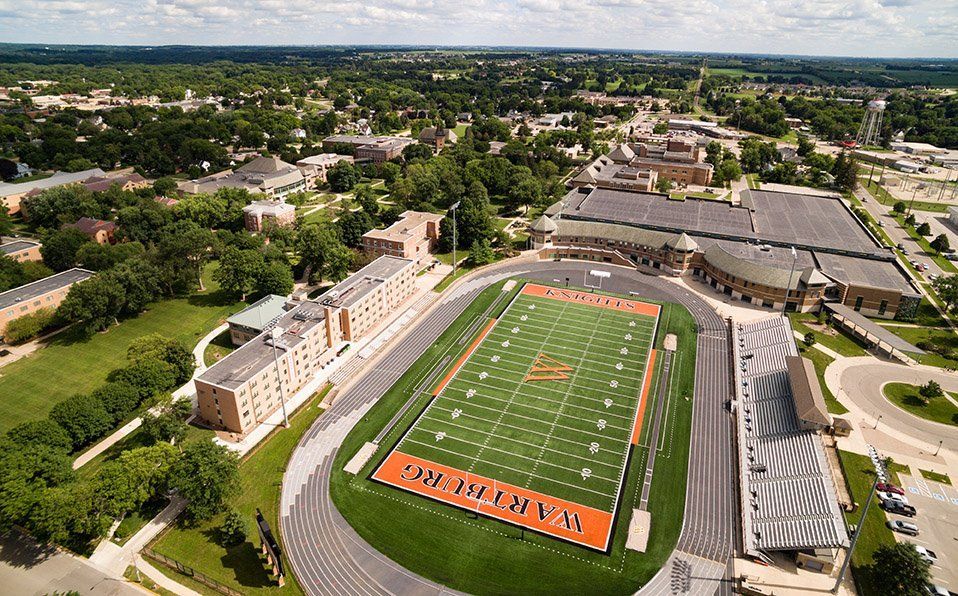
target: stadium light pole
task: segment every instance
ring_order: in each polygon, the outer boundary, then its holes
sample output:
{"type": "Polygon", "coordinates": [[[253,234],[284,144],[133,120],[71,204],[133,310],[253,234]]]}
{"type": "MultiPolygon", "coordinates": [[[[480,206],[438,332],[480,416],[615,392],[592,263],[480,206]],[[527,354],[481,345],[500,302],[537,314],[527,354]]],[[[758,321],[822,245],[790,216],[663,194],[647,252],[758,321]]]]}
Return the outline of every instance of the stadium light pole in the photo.
{"type": "Polygon", "coordinates": [[[274,364],[276,369],[277,381],[279,387],[281,404],[283,415],[283,424],[284,428],[289,428],[289,422],[285,402],[285,396],[278,362],[277,347],[276,345],[284,330],[279,327],[275,327],[271,330],[272,348],[274,359],[274,364]]]}
{"type": "Polygon", "coordinates": [[[793,277],[797,258],[797,253],[793,245],[791,248],[792,257],[793,257],[791,269],[787,284],[785,298],[783,302],[782,311],[782,316],[785,316],[786,309],[788,300],[790,293],[790,287],[791,281],[793,277]]]}
{"type": "Polygon", "coordinates": [[[830,591],[833,595],[838,592],[852,558],[852,554],[856,545],[866,518],[867,512],[876,492],[880,477],[877,473],[869,494],[869,495],[864,505],[861,517],[851,541],[850,545],[835,584],[830,591]]]}
{"type": "Polygon", "coordinates": [[[457,232],[456,211],[462,202],[458,201],[450,207],[453,217],[453,279],[455,279],[456,269],[456,264],[457,232]]]}

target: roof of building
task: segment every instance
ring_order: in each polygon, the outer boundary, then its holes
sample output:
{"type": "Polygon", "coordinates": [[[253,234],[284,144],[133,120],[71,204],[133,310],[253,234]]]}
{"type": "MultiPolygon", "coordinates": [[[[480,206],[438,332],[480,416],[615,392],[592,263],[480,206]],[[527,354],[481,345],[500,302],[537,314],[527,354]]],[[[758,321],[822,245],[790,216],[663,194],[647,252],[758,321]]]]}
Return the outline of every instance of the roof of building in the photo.
{"type": "Polygon", "coordinates": [[[556,231],[559,235],[564,236],[613,239],[642,246],[659,248],[665,245],[674,235],[672,233],[608,223],[574,220],[563,218],[554,222],[557,227],[556,231]]]}
{"type": "Polygon", "coordinates": [[[104,176],[105,172],[99,168],[95,168],[78,172],[69,173],[65,172],[57,172],[53,175],[49,177],[28,182],[10,183],[0,183],[0,197],[5,197],[15,195],[25,194],[32,191],[40,191],[59,186],[69,184],[78,183],[91,177],[98,176],[104,176]]]}
{"type": "Polygon", "coordinates": [[[289,172],[296,167],[286,162],[275,156],[268,157],[264,156],[260,156],[236,169],[236,172],[266,174],[273,174],[289,172]]]}
{"type": "Polygon", "coordinates": [[[734,255],[729,252],[721,245],[715,244],[705,250],[705,260],[722,271],[746,281],[775,288],[781,288],[798,289],[802,270],[783,269],[759,262],[734,255]]]}
{"type": "Polygon", "coordinates": [[[831,421],[813,362],[807,358],[799,356],[786,356],[785,360],[792,392],[796,415],[801,420],[824,426],[830,425],[831,421]]]}
{"type": "Polygon", "coordinates": [[[130,172],[128,173],[112,176],[108,175],[104,176],[93,176],[81,182],[84,187],[93,192],[103,192],[110,189],[114,184],[121,186],[128,184],[142,184],[147,182],[146,178],[136,172],[130,172]]]}
{"type": "Polygon", "coordinates": [[[7,255],[19,252],[33,248],[40,247],[42,243],[35,241],[19,239],[0,244],[0,253],[7,255]]]}
{"type": "Polygon", "coordinates": [[[73,268],[0,293],[0,309],[8,307],[55,291],[90,278],[94,275],[91,271],[78,268],[73,268]]]}
{"type": "Polygon", "coordinates": [[[456,134],[453,130],[447,128],[427,127],[420,132],[419,137],[420,141],[430,142],[434,142],[437,137],[442,137],[451,142],[456,142],[458,138],[456,134]]]}
{"type": "Polygon", "coordinates": [[[180,182],[177,186],[179,190],[190,194],[213,192],[223,187],[244,189],[252,193],[269,192],[276,188],[287,187],[306,180],[300,169],[275,157],[269,157],[259,156],[235,170],[226,170],[193,180],[180,182]]]}
{"type": "Polygon", "coordinates": [[[854,326],[863,330],[871,337],[900,351],[921,354],[925,352],[894,333],[846,305],[838,303],[825,303],[825,308],[854,326]]]}
{"type": "Polygon", "coordinates": [[[387,280],[415,262],[414,260],[386,255],[378,258],[320,296],[316,300],[325,305],[340,308],[348,308],[373,291],[387,280]]]}
{"type": "Polygon", "coordinates": [[[918,291],[913,287],[906,276],[894,262],[879,260],[859,258],[853,256],[837,255],[815,250],[814,255],[820,270],[828,277],[843,284],[865,287],[888,289],[896,289],[907,295],[919,295],[918,291]]]}
{"type": "Polygon", "coordinates": [[[780,315],[747,323],[740,323],[733,328],[735,357],[736,393],[740,403],[740,413],[737,418],[738,450],[743,518],[743,537],[747,552],[796,550],[847,546],[848,539],[831,474],[821,441],[816,431],[803,429],[796,414],[797,409],[805,410],[804,404],[797,405],[789,379],[787,358],[799,356],[788,320],[780,315]]]}
{"type": "Polygon", "coordinates": [[[635,157],[635,153],[629,145],[622,143],[615,148],[607,155],[611,160],[618,163],[627,163],[635,157]]]}
{"type": "Polygon", "coordinates": [[[251,213],[259,215],[274,216],[295,212],[295,206],[281,201],[263,200],[253,201],[242,209],[244,213],[251,213]]]}
{"type": "Polygon", "coordinates": [[[240,326],[261,331],[270,323],[287,311],[286,307],[288,302],[286,297],[273,294],[269,294],[241,311],[227,318],[228,324],[240,326]]]}
{"type": "Polygon", "coordinates": [[[531,223],[530,228],[533,232],[544,233],[553,233],[558,229],[556,223],[546,215],[542,215],[531,223]]]}
{"type": "Polygon", "coordinates": [[[408,239],[422,227],[422,234],[426,234],[423,226],[429,222],[439,223],[444,217],[443,215],[426,212],[407,210],[400,215],[400,219],[395,222],[385,229],[374,229],[363,234],[363,238],[370,238],[384,240],[398,241],[400,242],[408,239]]]}
{"type": "Polygon", "coordinates": [[[63,227],[74,228],[86,234],[91,236],[101,231],[112,232],[117,228],[115,222],[86,217],[82,217],[75,223],[66,225],[63,227]]]}
{"type": "Polygon", "coordinates": [[[689,236],[684,232],[674,237],[667,242],[667,246],[678,251],[692,252],[698,249],[698,244],[689,236]]]}
{"type": "Polygon", "coordinates": [[[351,156],[332,153],[322,153],[306,157],[305,157],[297,161],[297,166],[318,165],[324,166],[334,164],[340,161],[353,161],[353,157],[351,156]]]}

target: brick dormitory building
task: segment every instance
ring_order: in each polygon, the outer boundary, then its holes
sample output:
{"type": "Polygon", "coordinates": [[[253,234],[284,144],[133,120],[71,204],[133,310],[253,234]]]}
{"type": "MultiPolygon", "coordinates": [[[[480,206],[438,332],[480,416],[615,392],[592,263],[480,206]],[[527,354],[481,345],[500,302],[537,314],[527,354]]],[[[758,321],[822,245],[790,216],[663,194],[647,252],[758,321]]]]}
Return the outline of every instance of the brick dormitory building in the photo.
{"type": "MultiPolygon", "coordinates": [[[[413,294],[415,286],[416,263],[412,260],[383,255],[314,300],[290,301],[278,308],[271,308],[260,327],[260,316],[245,317],[257,324],[252,324],[237,315],[230,318],[259,333],[194,379],[200,419],[213,428],[244,436],[281,407],[281,397],[288,399],[331,362],[346,343],[359,340],[413,294]]],[[[242,336],[234,334],[232,339],[242,341],[242,336]]],[[[265,304],[258,303],[250,308],[262,308],[265,304]]]]}
{"type": "Polygon", "coordinates": [[[694,142],[668,138],[663,144],[647,143],[622,144],[615,148],[607,155],[600,156],[572,179],[571,183],[573,187],[595,186],[605,188],[616,188],[626,190],[652,190],[657,179],[666,179],[680,186],[696,185],[707,186],[712,182],[713,166],[699,161],[701,152],[694,142]]]}
{"type": "Polygon", "coordinates": [[[892,251],[884,247],[865,229],[839,195],[806,188],[784,187],[774,190],[742,190],[741,205],[706,199],[671,200],[667,195],[590,186],[575,188],[530,225],[531,243],[542,258],[572,258],[654,269],[670,275],[692,275],[731,298],[773,309],[805,312],[819,310],[825,302],[838,302],[871,317],[912,319],[921,297],[899,266],[892,251]]]}

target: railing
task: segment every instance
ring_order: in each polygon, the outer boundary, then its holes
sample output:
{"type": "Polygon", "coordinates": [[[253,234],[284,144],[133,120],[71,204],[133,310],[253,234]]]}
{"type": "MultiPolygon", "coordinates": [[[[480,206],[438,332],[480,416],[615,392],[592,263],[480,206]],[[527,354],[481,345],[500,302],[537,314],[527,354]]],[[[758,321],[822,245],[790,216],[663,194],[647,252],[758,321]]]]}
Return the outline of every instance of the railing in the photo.
{"type": "Polygon", "coordinates": [[[167,567],[185,575],[214,590],[227,596],[243,596],[242,593],[211,578],[171,558],[156,552],[149,548],[143,548],[142,553],[155,561],[162,564],[167,567]]]}

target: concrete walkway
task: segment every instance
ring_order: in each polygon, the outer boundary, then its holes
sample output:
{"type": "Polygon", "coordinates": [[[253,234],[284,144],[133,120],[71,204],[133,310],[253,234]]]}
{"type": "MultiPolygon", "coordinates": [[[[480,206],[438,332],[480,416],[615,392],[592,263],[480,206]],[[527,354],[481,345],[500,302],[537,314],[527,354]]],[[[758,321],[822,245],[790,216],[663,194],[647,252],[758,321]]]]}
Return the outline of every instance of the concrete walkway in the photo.
{"type": "Polygon", "coordinates": [[[149,578],[160,587],[181,596],[202,596],[201,594],[175,581],[166,575],[156,567],[152,565],[150,561],[138,554],[134,558],[134,563],[136,567],[141,573],[149,578]]]}
{"type": "Polygon", "coordinates": [[[122,546],[116,544],[108,540],[103,540],[99,543],[89,560],[107,570],[121,575],[128,566],[132,564],[135,555],[145,547],[186,508],[186,500],[176,495],[165,508],[122,546]]]}

